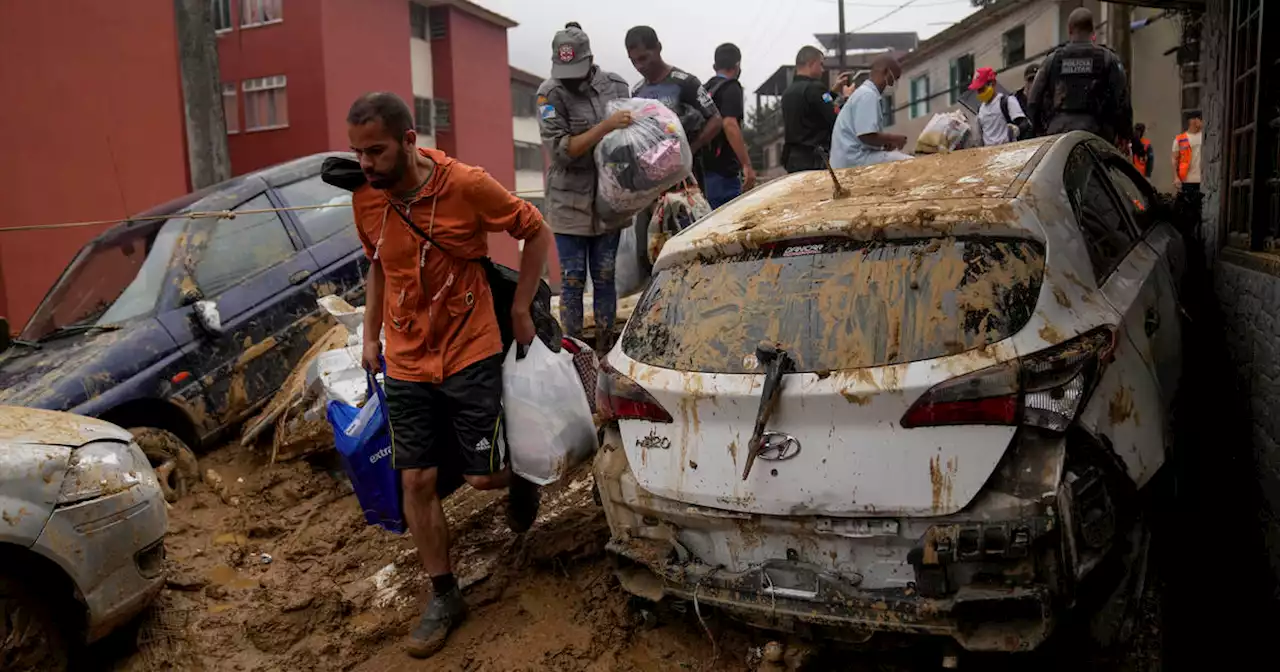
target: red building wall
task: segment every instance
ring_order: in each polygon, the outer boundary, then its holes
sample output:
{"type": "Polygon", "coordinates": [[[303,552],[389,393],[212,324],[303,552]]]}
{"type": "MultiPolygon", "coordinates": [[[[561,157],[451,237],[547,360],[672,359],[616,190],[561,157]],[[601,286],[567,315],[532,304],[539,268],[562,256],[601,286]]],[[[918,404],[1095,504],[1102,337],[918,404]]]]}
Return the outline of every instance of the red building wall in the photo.
{"type": "Polygon", "coordinates": [[[413,100],[411,72],[409,4],[407,0],[325,0],[323,7],[323,63],[326,83],[327,137],[325,150],[349,150],[345,119],[351,103],[360,95],[373,91],[388,91],[396,93],[411,105],[413,100]]]}
{"type": "MultiPolygon", "coordinates": [[[[511,100],[509,93],[510,67],[507,61],[507,29],[483,20],[449,5],[435,10],[446,22],[445,38],[432,41],[433,77],[434,94],[437,98],[450,101],[452,109],[451,128],[447,131],[436,130],[436,142],[440,149],[466,163],[483,167],[496,179],[509,189],[515,189],[514,149],[511,100]]],[[[490,254],[496,261],[515,267],[519,257],[518,246],[514,240],[504,234],[490,235],[490,254]]]]}
{"type": "Polygon", "coordinates": [[[0,110],[0,143],[4,157],[0,164],[0,315],[8,316],[15,330],[22,325],[78,249],[107,226],[8,232],[5,228],[78,221],[122,218],[189,191],[189,177],[172,0],[135,0],[107,3],[96,0],[62,0],[58,2],[0,2],[0,91],[5,91],[0,110]]]}

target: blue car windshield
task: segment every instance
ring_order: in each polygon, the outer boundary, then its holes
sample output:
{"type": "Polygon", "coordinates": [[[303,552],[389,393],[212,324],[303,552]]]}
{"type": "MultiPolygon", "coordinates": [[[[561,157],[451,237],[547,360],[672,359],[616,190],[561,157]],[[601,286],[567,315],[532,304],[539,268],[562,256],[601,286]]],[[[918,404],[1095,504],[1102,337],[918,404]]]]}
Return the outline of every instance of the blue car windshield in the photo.
{"type": "Polygon", "coordinates": [[[184,216],[147,224],[108,239],[94,241],[84,247],[46,297],[21,334],[22,339],[36,341],[60,329],[71,326],[116,324],[155,310],[175,247],[189,220],[184,216]]]}

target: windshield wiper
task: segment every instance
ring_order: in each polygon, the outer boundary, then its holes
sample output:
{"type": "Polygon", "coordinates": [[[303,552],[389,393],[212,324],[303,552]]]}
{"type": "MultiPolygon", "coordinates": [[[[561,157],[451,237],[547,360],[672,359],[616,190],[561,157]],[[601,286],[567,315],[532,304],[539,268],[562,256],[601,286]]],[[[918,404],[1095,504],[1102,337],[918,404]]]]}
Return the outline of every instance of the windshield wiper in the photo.
{"type": "Polygon", "coordinates": [[[37,350],[39,350],[43,347],[37,342],[24,340],[22,339],[11,339],[9,344],[23,346],[37,350]]]}
{"type": "Polygon", "coordinates": [[[87,333],[93,331],[113,331],[121,329],[120,325],[108,324],[103,325],[95,324],[73,324],[59,327],[52,332],[41,337],[37,341],[37,343],[42,343],[66,336],[87,333]]]}

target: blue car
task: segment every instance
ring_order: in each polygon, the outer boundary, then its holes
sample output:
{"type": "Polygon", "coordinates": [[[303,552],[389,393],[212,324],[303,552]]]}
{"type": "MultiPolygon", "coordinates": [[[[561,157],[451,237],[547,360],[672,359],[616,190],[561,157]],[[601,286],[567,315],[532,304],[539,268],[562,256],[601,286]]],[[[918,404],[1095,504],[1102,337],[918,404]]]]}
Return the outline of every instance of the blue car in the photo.
{"type": "Polygon", "coordinates": [[[177,498],[197,471],[191,450],[218,440],[269,400],[328,324],[317,305],[318,297],[334,293],[362,305],[367,264],[353,226],[349,192],[326,184],[319,177],[323,160],[340,152],[310,156],[236,178],[154,208],[112,228],[87,244],[67,267],[20,334],[0,354],[0,403],[76,413],[101,418],[132,431],[160,475],[167,499],[177,498]],[[331,205],[333,207],[276,212],[273,207],[331,205]],[[208,216],[226,210],[234,217],[208,216]]]}

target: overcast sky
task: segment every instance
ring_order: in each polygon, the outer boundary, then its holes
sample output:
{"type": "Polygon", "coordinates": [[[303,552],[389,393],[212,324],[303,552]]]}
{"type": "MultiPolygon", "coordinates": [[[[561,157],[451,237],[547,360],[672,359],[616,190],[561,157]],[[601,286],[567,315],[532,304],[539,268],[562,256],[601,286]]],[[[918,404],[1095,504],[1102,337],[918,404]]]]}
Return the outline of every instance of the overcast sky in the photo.
{"type": "MultiPolygon", "coordinates": [[[[590,37],[597,64],[634,83],[641,78],[628,61],[623,43],[626,30],[636,25],[650,25],[656,30],[663,45],[665,60],[706,80],[712,75],[714,47],[724,42],[735,42],[743,52],[743,81],[749,105],[755,104],[751,92],[781,65],[793,62],[797,50],[807,44],[819,46],[812,35],[824,32],[837,33],[837,0],[472,0],[521,24],[508,33],[510,64],[544,77],[550,75],[551,37],[569,21],[578,21],[590,37]]],[[[864,32],[916,31],[924,39],[974,11],[969,0],[917,0],[900,9],[904,0],[849,0],[845,2],[847,31],[852,32],[873,22],[864,32]]]]}

